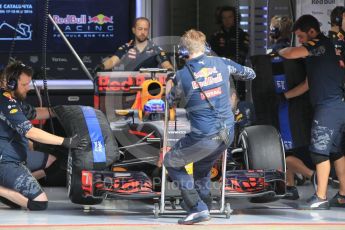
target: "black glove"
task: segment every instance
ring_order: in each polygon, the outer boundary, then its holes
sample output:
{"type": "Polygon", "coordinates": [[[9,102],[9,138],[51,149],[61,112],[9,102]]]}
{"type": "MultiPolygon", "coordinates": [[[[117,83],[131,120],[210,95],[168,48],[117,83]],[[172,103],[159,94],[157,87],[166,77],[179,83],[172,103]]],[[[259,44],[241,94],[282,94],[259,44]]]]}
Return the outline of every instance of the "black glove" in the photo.
{"type": "Polygon", "coordinates": [[[62,141],[62,146],[69,149],[77,149],[81,150],[88,146],[89,143],[88,142],[86,138],[84,138],[80,139],[77,134],[72,137],[68,138],[64,138],[63,143],[62,141]]]}
{"type": "Polygon", "coordinates": [[[175,72],[170,72],[172,73],[168,73],[166,78],[166,82],[168,82],[170,80],[175,78],[175,72]]]}
{"type": "Polygon", "coordinates": [[[97,72],[101,72],[105,70],[105,67],[103,63],[101,63],[97,65],[94,69],[94,73],[96,74],[97,72]]]}

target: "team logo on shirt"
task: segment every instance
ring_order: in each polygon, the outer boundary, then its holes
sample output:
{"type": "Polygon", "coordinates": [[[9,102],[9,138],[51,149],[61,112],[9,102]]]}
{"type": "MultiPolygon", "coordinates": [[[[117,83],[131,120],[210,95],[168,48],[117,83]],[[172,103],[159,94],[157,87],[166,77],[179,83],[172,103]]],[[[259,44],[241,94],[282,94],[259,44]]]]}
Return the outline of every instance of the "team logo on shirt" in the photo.
{"type": "Polygon", "coordinates": [[[340,32],[338,32],[337,36],[339,40],[344,40],[344,35],[340,32]]]}
{"type": "Polygon", "coordinates": [[[200,84],[200,87],[210,86],[210,85],[218,83],[222,81],[223,79],[221,73],[219,73],[215,67],[211,68],[203,68],[199,71],[196,73],[194,73],[196,80],[196,81],[193,81],[192,80],[192,85],[193,89],[198,89],[200,84]],[[203,80],[198,80],[196,79],[203,78],[203,80]],[[198,83],[196,82],[197,81],[198,81],[198,83]]]}
{"type": "Polygon", "coordinates": [[[18,112],[18,109],[11,109],[10,112],[10,114],[14,114],[18,112]]]}
{"type": "Polygon", "coordinates": [[[243,119],[243,115],[238,108],[235,113],[235,121],[238,122],[242,120],[243,119]]]}
{"type": "Polygon", "coordinates": [[[203,68],[196,73],[195,74],[195,78],[197,79],[203,77],[204,77],[204,78],[212,75],[213,74],[218,73],[217,69],[214,67],[212,68],[203,68]]]}
{"type": "Polygon", "coordinates": [[[8,92],[4,92],[3,95],[4,96],[9,99],[12,99],[12,97],[10,93],[8,92]]]}
{"type": "Polygon", "coordinates": [[[315,46],[317,44],[313,41],[308,41],[307,44],[311,46],[315,46]]]}
{"type": "MultiPolygon", "coordinates": [[[[222,90],[221,87],[218,87],[216,88],[204,91],[207,97],[208,98],[212,98],[218,96],[222,94],[222,90]]],[[[206,99],[204,94],[202,93],[200,93],[200,96],[202,100],[205,100],[206,99]]]]}
{"type": "Polygon", "coordinates": [[[16,101],[9,92],[4,92],[3,95],[4,96],[9,99],[10,102],[16,102],[16,101]]]}

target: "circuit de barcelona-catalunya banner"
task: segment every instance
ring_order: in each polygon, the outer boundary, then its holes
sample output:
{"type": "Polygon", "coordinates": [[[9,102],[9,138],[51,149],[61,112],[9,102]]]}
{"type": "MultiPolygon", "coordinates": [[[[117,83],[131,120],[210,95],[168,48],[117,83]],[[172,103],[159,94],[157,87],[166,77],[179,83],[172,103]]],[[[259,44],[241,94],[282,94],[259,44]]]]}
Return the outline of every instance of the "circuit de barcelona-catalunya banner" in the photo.
{"type": "Polygon", "coordinates": [[[105,57],[113,53],[117,47],[129,41],[131,33],[130,29],[131,21],[129,13],[132,1],[112,0],[27,0],[23,1],[13,0],[0,0],[0,68],[3,68],[10,58],[18,59],[38,70],[40,69],[43,62],[42,57],[43,47],[46,47],[46,66],[48,78],[55,79],[84,79],[86,76],[81,69],[79,64],[56,29],[47,18],[47,11],[65,35],[80,57],[90,71],[105,57]]]}
{"type": "Polygon", "coordinates": [[[344,6],[344,0],[296,0],[296,18],[300,17],[302,15],[306,14],[310,14],[317,18],[321,24],[321,31],[327,34],[329,29],[330,29],[330,16],[332,9],[333,9],[337,6],[344,6]]]}

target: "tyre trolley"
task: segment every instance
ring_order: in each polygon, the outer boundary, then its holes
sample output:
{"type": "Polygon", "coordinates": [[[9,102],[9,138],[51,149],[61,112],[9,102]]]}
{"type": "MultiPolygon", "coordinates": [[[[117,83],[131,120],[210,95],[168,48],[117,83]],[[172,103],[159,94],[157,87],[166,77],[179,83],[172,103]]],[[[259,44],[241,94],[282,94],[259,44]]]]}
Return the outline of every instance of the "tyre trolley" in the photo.
{"type": "MultiPolygon", "coordinates": [[[[162,164],[162,172],[161,179],[162,177],[161,186],[161,190],[160,199],[154,203],[154,218],[158,218],[160,214],[173,214],[179,212],[185,212],[182,210],[176,209],[176,204],[175,202],[176,198],[180,198],[180,194],[173,196],[168,196],[166,191],[167,183],[171,183],[167,181],[167,173],[164,164],[162,164]],[[171,204],[172,209],[170,210],[166,209],[166,203],[168,197],[171,204]]],[[[218,197],[219,203],[219,209],[210,211],[211,214],[225,214],[226,218],[230,218],[232,211],[231,207],[229,202],[226,202],[225,191],[225,186],[226,180],[221,180],[220,185],[220,197],[218,197]]],[[[169,108],[165,105],[164,117],[163,144],[162,158],[163,160],[168,148],[168,144],[169,114],[169,108]]],[[[222,175],[226,175],[227,150],[225,150],[222,155],[222,162],[221,167],[222,175]]],[[[165,104],[167,105],[167,101],[165,99],[165,104]]]]}

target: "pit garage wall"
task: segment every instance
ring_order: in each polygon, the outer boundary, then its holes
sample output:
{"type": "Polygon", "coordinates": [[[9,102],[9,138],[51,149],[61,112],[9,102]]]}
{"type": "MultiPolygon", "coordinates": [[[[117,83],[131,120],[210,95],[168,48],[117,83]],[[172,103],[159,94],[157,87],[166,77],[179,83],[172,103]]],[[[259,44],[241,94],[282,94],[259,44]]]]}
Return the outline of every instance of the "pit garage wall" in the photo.
{"type": "Polygon", "coordinates": [[[326,34],[328,34],[328,30],[330,29],[330,15],[332,10],[337,6],[344,6],[344,0],[296,0],[296,14],[297,18],[302,15],[306,14],[310,14],[316,17],[321,23],[321,31],[325,33],[326,34]]]}
{"type": "Polygon", "coordinates": [[[195,28],[204,32],[208,38],[211,35],[220,28],[216,21],[215,11],[220,7],[226,5],[238,7],[242,17],[241,24],[241,28],[248,32],[251,38],[250,51],[250,55],[266,53],[267,43],[267,30],[268,14],[278,14],[289,15],[291,11],[290,1],[286,0],[276,0],[272,1],[264,0],[218,0],[216,1],[202,0],[137,0],[141,5],[140,15],[150,18],[152,22],[151,38],[163,36],[181,36],[187,30],[191,28],[195,28]],[[150,10],[147,6],[151,6],[150,10]]]}
{"type": "Polygon", "coordinates": [[[166,36],[181,36],[187,30],[191,28],[196,28],[202,31],[208,36],[215,32],[218,28],[215,17],[215,12],[218,7],[226,5],[235,6],[239,6],[240,11],[242,18],[241,27],[250,34],[250,55],[262,54],[266,53],[266,49],[270,46],[267,31],[269,23],[269,19],[274,15],[287,15],[294,19],[298,18],[301,14],[311,14],[318,18],[327,31],[329,27],[329,19],[331,10],[337,5],[345,5],[345,0],[219,0],[215,1],[205,0],[136,0],[141,3],[141,8],[140,12],[142,16],[150,17],[152,24],[152,32],[151,37],[166,36]]]}

